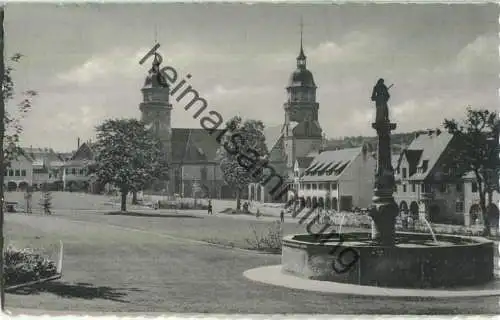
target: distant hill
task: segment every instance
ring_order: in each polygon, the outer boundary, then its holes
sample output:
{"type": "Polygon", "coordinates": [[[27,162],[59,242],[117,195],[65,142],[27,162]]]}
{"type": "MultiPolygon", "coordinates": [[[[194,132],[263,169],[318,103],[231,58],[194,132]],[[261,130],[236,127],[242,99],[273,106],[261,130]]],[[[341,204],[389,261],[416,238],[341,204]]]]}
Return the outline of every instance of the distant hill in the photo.
{"type": "MultiPolygon", "coordinates": [[[[364,136],[348,136],[348,137],[329,139],[326,142],[325,150],[331,150],[347,148],[360,147],[364,142],[368,144],[371,150],[376,150],[377,144],[377,137],[375,136],[368,137],[364,136]]],[[[392,154],[398,154],[414,140],[416,133],[422,133],[426,131],[421,130],[405,133],[391,134],[392,154]]]]}

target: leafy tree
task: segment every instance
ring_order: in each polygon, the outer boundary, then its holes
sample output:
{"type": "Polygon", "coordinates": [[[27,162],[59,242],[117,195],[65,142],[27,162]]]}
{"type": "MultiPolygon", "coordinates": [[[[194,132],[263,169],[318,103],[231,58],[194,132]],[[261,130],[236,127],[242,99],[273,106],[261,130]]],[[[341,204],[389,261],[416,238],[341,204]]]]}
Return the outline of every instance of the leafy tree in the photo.
{"type": "Polygon", "coordinates": [[[254,174],[257,165],[263,157],[267,156],[268,152],[263,131],[265,126],[261,121],[253,120],[247,120],[243,121],[241,117],[236,116],[226,122],[226,128],[230,129],[223,136],[218,138],[221,145],[217,152],[217,157],[220,163],[220,166],[225,182],[236,191],[237,210],[241,210],[241,193],[250,183],[258,181],[254,174]]]}
{"type": "MultiPolygon", "coordinates": [[[[4,110],[4,126],[1,130],[3,134],[4,164],[3,171],[9,165],[11,161],[16,160],[18,155],[22,152],[21,148],[19,146],[19,138],[22,132],[23,132],[22,121],[25,117],[32,107],[32,101],[35,96],[37,96],[37,91],[29,90],[21,93],[21,101],[17,102],[13,111],[4,110]]],[[[11,64],[5,67],[2,89],[4,105],[8,103],[16,98],[15,87],[12,75],[13,71],[15,70],[13,64],[17,63],[21,60],[22,56],[19,52],[9,58],[11,64]]]]}
{"type": "MultiPolygon", "coordinates": [[[[490,224],[486,201],[486,194],[491,194],[494,190],[498,190],[498,176],[500,165],[498,153],[498,137],[499,123],[497,113],[484,109],[480,109],[476,110],[468,107],[466,113],[466,118],[462,121],[444,119],[444,126],[448,132],[455,136],[456,143],[453,149],[454,153],[453,161],[447,161],[448,164],[445,170],[454,177],[461,177],[467,173],[472,172],[477,183],[481,209],[484,223],[484,234],[489,236],[490,230],[490,224]]],[[[491,205],[491,195],[489,201],[491,205]]]]}
{"type": "Polygon", "coordinates": [[[168,179],[168,166],[161,147],[161,143],[151,131],[147,129],[143,123],[135,119],[109,119],[97,127],[97,141],[95,145],[96,155],[95,173],[100,183],[103,184],[109,183],[117,187],[121,194],[121,210],[126,212],[126,198],[129,192],[138,192],[153,181],[157,179],[164,180],[168,179]]]}

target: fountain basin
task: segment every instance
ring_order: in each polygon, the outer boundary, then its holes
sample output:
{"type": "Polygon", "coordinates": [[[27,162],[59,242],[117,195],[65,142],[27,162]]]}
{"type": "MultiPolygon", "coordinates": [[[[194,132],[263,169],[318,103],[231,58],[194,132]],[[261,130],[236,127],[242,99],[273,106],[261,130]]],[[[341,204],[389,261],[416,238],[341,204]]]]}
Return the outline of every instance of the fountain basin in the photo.
{"type": "Polygon", "coordinates": [[[329,281],[361,285],[397,288],[445,288],[469,286],[483,284],[494,279],[494,251],[493,242],[484,238],[449,235],[437,235],[437,244],[427,234],[401,232],[396,234],[396,245],[391,247],[384,247],[374,244],[369,233],[342,233],[343,242],[337,233],[327,241],[322,243],[320,237],[308,234],[290,235],[284,237],[282,249],[282,272],[313,280],[329,281]],[[337,270],[342,269],[339,259],[343,260],[347,265],[355,255],[349,252],[341,254],[347,247],[356,252],[359,257],[355,263],[344,272],[340,273],[335,270],[333,266],[337,266],[337,270]]]}

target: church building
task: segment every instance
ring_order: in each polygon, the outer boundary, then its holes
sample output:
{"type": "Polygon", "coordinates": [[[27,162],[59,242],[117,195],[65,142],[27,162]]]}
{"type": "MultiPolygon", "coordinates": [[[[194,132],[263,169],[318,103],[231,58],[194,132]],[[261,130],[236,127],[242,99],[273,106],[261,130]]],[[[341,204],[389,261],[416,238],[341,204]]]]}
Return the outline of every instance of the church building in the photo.
{"type": "MultiPolygon", "coordinates": [[[[312,73],[307,68],[307,58],[304,52],[301,33],[300,51],[296,61],[296,68],[290,76],[286,90],[286,100],[284,104],[284,123],[277,128],[268,128],[265,132],[269,153],[269,164],[281,177],[286,185],[290,185],[298,191],[298,176],[300,172],[307,168],[316,155],[320,153],[324,142],[323,133],[318,119],[319,115],[319,104],[316,100],[316,91],[317,87],[312,73]]],[[[264,185],[257,183],[249,185],[249,195],[248,199],[253,201],[268,202],[282,201],[284,199],[274,199],[271,191],[275,186],[277,178],[264,185]]]]}
{"type": "Polygon", "coordinates": [[[196,197],[207,197],[217,199],[224,199],[233,198],[233,192],[225,183],[216,156],[219,145],[213,136],[209,135],[204,128],[172,128],[172,104],[170,104],[170,86],[158,76],[160,74],[161,56],[156,53],[153,64],[141,90],[143,99],[139,106],[141,113],[141,118],[160,139],[162,143],[164,152],[170,167],[170,180],[163,186],[156,186],[163,194],[172,195],[176,194],[186,197],[194,197],[196,192],[196,197]]]}

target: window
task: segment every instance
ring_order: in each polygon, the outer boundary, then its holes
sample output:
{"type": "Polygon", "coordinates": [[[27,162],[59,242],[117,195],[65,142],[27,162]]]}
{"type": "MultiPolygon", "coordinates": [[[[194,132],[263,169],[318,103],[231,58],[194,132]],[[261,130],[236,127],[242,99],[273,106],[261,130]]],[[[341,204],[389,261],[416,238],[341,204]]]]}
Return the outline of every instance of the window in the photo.
{"type": "Polygon", "coordinates": [[[403,185],[403,193],[406,193],[407,190],[406,185],[403,185]]]}
{"type": "Polygon", "coordinates": [[[22,177],[26,177],[26,170],[22,169],[24,170],[21,170],[21,175],[22,177]]]}
{"type": "Polygon", "coordinates": [[[20,176],[20,171],[21,170],[17,169],[15,171],[15,176],[18,177],[20,176]]]}
{"type": "Polygon", "coordinates": [[[337,190],[337,183],[332,183],[331,186],[332,191],[333,190],[337,190]]]}
{"type": "Polygon", "coordinates": [[[79,172],[80,175],[84,175],[84,169],[80,169],[79,172]]]}
{"type": "Polygon", "coordinates": [[[414,184],[411,185],[412,191],[412,192],[416,192],[416,185],[414,184]]]}
{"type": "Polygon", "coordinates": [[[66,168],[65,170],[65,174],[69,174],[69,168],[66,168]]]}
{"type": "Polygon", "coordinates": [[[456,213],[463,213],[464,211],[464,203],[460,201],[457,201],[456,204],[456,213]]]}
{"type": "Polygon", "coordinates": [[[397,192],[397,186],[395,183],[393,186],[393,192],[397,192]]]}
{"type": "Polygon", "coordinates": [[[312,190],[317,190],[317,185],[316,184],[312,184],[312,190]]]}
{"type": "Polygon", "coordinates": [[[76,168],[72,168],[71,170],[71,174],[74,175],[76,175],[76,168]]]}
{"type": "Polygon", "coordinates": [[[407,168],[402,168],[402,178],[406,178],[407,176],[407,168]]]}
{"type": "Polygon", "coordinates": [[[430,193],[431,191],[431,186],[428,184],[422,184],[422,192],[425,193],[430,193]]]}
{"type": "Polygon", "coordinates": [[[478,186],[476,182],[473,182],[472,185],[472,192],[478,192],[478,186]]]}
{"type": "Polygon", "coordinates": [[[422,172],[426,172],[428,168],[428,166],[429,160],[423,160],[422,165],[422,172]]]}
{"type": "Polygon", "coordinates": [[[9,176],[13,176],[14,174],[14,172],[11,168],[9,171],[9,176]]]}
{"type": "Polygon", "coordinates": [[[458,183],[457,185],[456,183],[456,191],[458,192],[462,192],[463,188],[463,187],[462,183],[458,183]]]}
{"type": "Polygon", "coordinates": [[[441,184],[440,187],[440,192],[445,193],[447,191],[447,187],[446,184],[441,184]]]}
{"type": "Polygon", "coordinates": [[[309,190],[311,189],[311,184],[306,184],[306,189],[309,190]]]}

